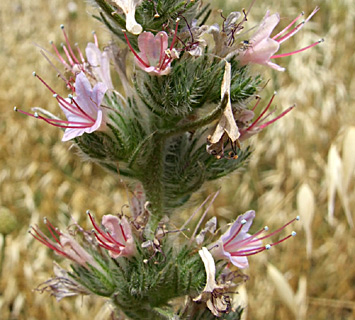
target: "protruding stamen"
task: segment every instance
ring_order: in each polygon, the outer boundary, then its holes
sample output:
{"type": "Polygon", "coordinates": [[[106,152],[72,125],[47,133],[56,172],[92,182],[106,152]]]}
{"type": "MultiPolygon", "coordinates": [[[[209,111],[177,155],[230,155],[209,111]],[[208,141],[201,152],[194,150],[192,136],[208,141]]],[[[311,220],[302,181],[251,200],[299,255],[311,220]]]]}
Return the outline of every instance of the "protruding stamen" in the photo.
{"type": "Polygon", "coordinates": [[[97,48],[98,46],[99,48],[98,39],[95,31],[92,31],[93,36],[94,38],[94,42],[97,48]]]}
{"type": "Polygon", "coordinates": [[[116,245],[120,247],[124,247],[125,246],[112,237],[112,236],[108,231],[107,233],[103,232],[99,226],[97,224],[95,220],[89,211],[87,211],[87,213],[93,225],[95,230],[98,234],[95,233],[95,236],[100,243],[99,242],[100,247],[102,243],[108,250],[114,250],[114,248],[111,248],[104,240],[114,245],[116,245]]]}
{"type": "MultiPolygon", "coordinates": [[[[69,60],[70,56],[71,54],[71,56],[75,62],[76,64],[80,64],[80,63],[76,57],[72,49],[68,38],[66,33],[64,29],[64,25],[61,25],[61,29],[63,30],[64,37],[70,53],[69,57],[67,54],[69,60]]],[[[64,46],[63,48],[65,48],[64,46]]]]}
{"type": "Polygon", "coordinates": [[[234,236],[231,236],[229,240],[225,243],[224,242],[224,246],[226,246],[232,241],[234,240],[232,239],[236,239],[235,238],[240,232],[244,224],[240,224],[240,226],[239,227],[233,235],[234,236]]]}
{"type": "Polygon", "coordinates": [[[292,52],[276,55],[273,56],[269,59],[272,59],[284,57],[289,56],[302,52],[315,46],[325,41],[323,40],[325,39],[321,39],[308,46],[298,50],[292,52]]]}
{"type": "Polygon", "coordinates": [[[291,27],[297,22],[297,20],[305,14],[304,11],[302,11],[299,16],[296,17],[287,27],[282,30],[271,39],[275,40],[283,34],[291,27]]]}
{"type": "Polygon", "coordinates": [[[273,119],[259,126],[260,129],[263,129],[268,126],[275,122],[284,116],[296,107],[296,105],[294,105],[288,108],[280,114],[280,115],[273,119]]]}
{"type": "Polygon", "coordinates": [[[178,17],[176,20],[176,24],[174,32],[174,36],[171,44],[169,49],[172,50],[175,44],[176,39],[177,35],[178,27],[180,19],[178,17]]]}
{"type": "Polygon", "coordinates": [[[318,12],[320,8],[317,5],[316,7],[308,17],[302,22],[298,25],[292,30],[284,36],[276,41],[280,43],[280,44],[285,41],[287,40],[301,30],[306,23],[318,12]]]}
{"type": "Polygon", "coordinates": [[[278,92],[274,92],[274,93],[265,109],[264,110],[258,117],[247,129],[247,131],[251,130],[254,126],[256,126],[259,121],[264,115],[270,107],[277,93],[278,92]]]}
{"type": "Polygon", "coordinates": [[[69,52],[65,45],[63,43],[62,47],[65,53],[65,55],[66,55],[69,62],[72,67],[75,65],[75,64],[72,58],[71,57],[69,52]]]}
{"type": "Polygon", "coordinates": [[[252,111],[256,111],[255,110],[259,104],[261,100],[261,98],[262,97],[258,96],[256,97],[257,101],[252,109],[252,111]]]}
{"type": "Polygon", "coordinates": [[[280,232],[284,229],[289,225],[298,219],[295,218],[293,219],[280,228],[269,234],[263,237],[259,238],[259,240],[261,240],[271,237],[276,234],[280,232]]]}
{"type": "MultiPolygon", "coordinates": [[[[241,248],[233,252],[230,252],[232,256],[249,256],[261,252],[265,250],[269,250],[271,247],[276,245],[296,235],[296,231],[293,231],[287,236],[273,243],[268,244],[265,246],[259,246],[260,241],[271,237],[276,234],[280,232],[290,224],[294,222],[299,220],[299,215],[293,219],[280,228],[273,232],[267,235],[262,237],[258,237],[263,231],[267,231],[268,227],[266,226],[257,233],[246,238],[244,240],[238,241],[237,248],[241,248]],[[255,243],[258,247],[252,247],[255,243]]],[[[226,248],[227,243],[223,244],[224,248],[226,248]]]]}
{"type": "MultiPolygon", "coordinates": [[[[74,99],[72,101],[73,104],[71,104],[55,92],[43,79],[34,72],[33,75],[37,77],[52,93],[55,98],[57,99],[60,106],[72,113],[79,116],[80,118],[84,117],[90,121],[91,122],[95,122],[96,120],[94,119],[89,115],[78,105],[74,99]]],[[[60,122],[59,120],[49,119],[42,117],[38,117],[45,121],[52,124],[52,121],[56,122],[60,122]]],[[[89,126],[88,125],[90,124],[85,124],[84,128],[89,126]]],[[[70,124],[74,122],[70,122],[62,121],[70,124]]],[[[80,123],[83,124],[85,123],[80,123]]]]}
{"type": "Polygon", "coordinates": [[[143,60],[141,58],[135,51],[131,45],[128,38],[126,34],[126,30],[122,30],[123,33],[126,40],[127,44],[132,52],[134,54],[138,61],[142,63],[146,68],[150,67],[150,65],[148,64],[143,60]]]}

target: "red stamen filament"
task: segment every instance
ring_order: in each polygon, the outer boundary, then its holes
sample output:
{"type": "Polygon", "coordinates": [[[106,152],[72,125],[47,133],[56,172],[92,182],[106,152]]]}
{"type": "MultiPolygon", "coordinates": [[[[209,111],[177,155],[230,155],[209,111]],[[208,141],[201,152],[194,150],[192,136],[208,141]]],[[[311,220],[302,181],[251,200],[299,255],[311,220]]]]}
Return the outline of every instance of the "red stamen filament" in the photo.
{"type": "Polygon", "coordinates": [[[98,40],[98,39],[95,31],[92,32],[94,38],[94,42],[97,48],[98,47],[99,49],[98,40]]]}
{"type": "Polygon", "coordinates": [[[290,107],[281,113],[280,115],[273,119],[259,126],[260,129],[262,129],[270,125],[275,122],[279,119],[286,115],[288,113],[293,109],[295,108],[295,105],[294,105],[290,107]]]}
{"type": "Polygon", "coordinates": [[[127,238],[124,231],[123,226],[120,224],[121,233],[123,237],[125,242],[127,242],[127,238]]]}
{"type": "MultiPolygon", "coordinates": [[[[177,19],[176,22],[176,24],[174,32],[174,36],[172,42],[170,46],[169,51],[173,51],[172,50],[175,44],[177,37],[178,26],[179,24],[180,19],[177,19]]],[[[165,61],[161,67],[160,69],[164,70],[167,66],[172,60],[172,57],[169,57],[166,53],[164,56],[163,62],[165,59],[165,61]]]]}
{"type": "Polygon", "coordinates": [[[292,52],[276,55],[273,56],[269,59],[272,59],[284,57],[289,56],[302,52],[315,46],[324,41],[323,39],[320,40],[308,46],[298,50],[292,52]]]}
{"type": "Polygon", "coordinates": [[[71,70],[71,67],[69,65],[63,58],[56,47],[52,41],[51,44],[57,56],[62,64],[69,70],[71,70]]]}
{"type": "Polygon", "coordinates": [[[82,62],[81,67],[82,70],[85,71],[84,68],[85,70],[85,59],[83,54],[79,47],[77,45],[77,50],[79,55],[82,62]]]}
{"type": "Polygon", "coordinates": [[[66,33],[64,29],[64,28],[63,24],[61,27],[65,38],[66,43],[70,52],[71,56],[75,62],[75,63],[80,64],[73,51],[70,45],[69,40],[66,33]]]}
{"type": "Polygon", "coordinates": [[[64,128],[68,128],[81,129],[87,128],[92,126],[92,123],[78,122],[74,122],[62,120],[52,119],[46,118],[37,114],[35,115],[31,115],[31,114],[29,115],[42,120],[56,127],[64,128]],[[59,123],[64,123],[67,125],[62,125],[59,123]]]}
{"type": "Polygon", "coordinates": [[[160,69],[162,66],[166,57],[166,55],[163,49],[163,36],[161,33],[160,38],[160,56],[158,65],[158,69],[160,69]]]}
{"type": "Polygon", "coordinates": [[[79,113],[73,108],[74,106],[67,101],[65,99],[58,95],[56,93],[41,77],[34,73],[35,76],[52,92],[60,105],[67,110],[72,113],[80,117],[84,117],[88,119],[93,122],[95,122],[95,119],[94,119],[87,114],[76,102],[73,98],[72,101],[77,109],[81,112],[79,113]]]}
{"type": "MultiPolygon", "coordinates": [[[[106,243],[104,241],[105,240],[109,243],[111,243],[116,246],[122,247],[126,247],[111,236],[113,235],[111,235],[108,231],[107,233],[103,232],[89,212],[88,213],[89,217],[93,225],[95,230],[98,234],[95,233],[95,236],[100,243],[98,244],[101,246],[106,246],[106,249],[111,250],[116,250],[115,248],[110,246],[106,243]],[[104,239],[104,240],[101,239],[101,237],[104,239]]],[[[126,239],[123,231],[122,229],[122,234],[123,234],[125,241],[126,239]]]]}
{"type": "Polygon", "coordinates": [[[100,242],[99,245],[101,247],[107,250],[112,251],[115,253],[120,254],[122,250],[119,248],[112,246],[114,247],[112,247],[108,245],[95,233],[95,235],[96,239],[100,242]]]}
{"type": "Polygon", "coordinates": [[[72,67],[75,65],[75,64],[68,51],[68,50],[64,44],[63,45],[62,47],[68,59],[68,60],[72,67]]]}
{"type": "Polygon", "coordinates": [[[257,101],[252,109],[252,111],[256,111],[255,110],[259,104],[261,100],[261,98],[259,97],[257,97],[257,101]]]}
{"type": "Polygon", "coordinates": [[[177,19],[175,28],[174,35],[172,42],[169,49],[172,50],[175,44],[176,38],[177,37],[178,25],[180,20],[178,19],[177,19]]]}
{"type": "MultiPolygon", "coordinates": [[[[318,12],[320,8],[317,6],[307,18],[307,19],[298,25],[292,30],[284,36],[281,38],[277,40],[276,39],[279,35],[279,34],[272,38],[280,43],[281,43],[285,41],[294,35],[301,29],[302,29],[305,24],[318,12]]],[[[281,34],[289,28],[289,26],[283,30],[279,33],[281,34]]],[[[297,18],[293,21],[295,21],[299,18],[297,18]]],[[[290,26],[293,24],[292,22],[290,26]]]]}
{"type": "Polygon", "coordinates": [[[246,130],[247,131],[251,130],[254,126],[256,126],[259,121],[267,111],[269,109],[276,94],[274,93],[267,106],[264,110],[258,117],[246,130]]]}
{"type": "Polygon", "coordinates": [[[234,234],[224,245],[225,248],[233,239],[235,239],[235,238],[240,232],[244,225],[244,224],[241,223],[238,229],[234,234]]]}
{"type": "Polygon", "coordinates": [[[275,40],[283,34],[291,27],[296,23],[298,19],[304,15],[305,13],[302,11],[299,16],[296,17],[287,27],[282,30],[271,39],[275,40]]]}
{"type": "Polygon", "coordinates": [[[58,234],[60,237],[61,233],[61,232],[58,231],[57,228],[55,228],[46,218],[44,221],[45,225],[46,223],[47,228],[51,234],[52,236],[59,245],[60,243],[60,241],[59,240],[54,233],[54,232],[58,234]]]}
{"type": "MultiPolygon", "coordinates": [[[[60,249],[61,245],[61,244],[58,240],[57,243],[59,244],[54,244],[41,230],[31,227],[35,234],[30,231],[29,232],[34,238],[54,251],[68,258],[69,258],[68,254],[64,251],[60,249]],[[59,245],[60,247],[57,246],[59,245]]],[[[51,234],[53,235],[52,231],[51,234]]]]}
{"type": "Polygon", "coordinates": [[[287,34],[280,38],[276,40],[277,42],[281,44],[282,43],[290,38],[294,35],[305,25],[305,21],[304,21],[300,23],[296,26],[296,27],[287,33],[287,34]]]}
{"type": "MultiPolygon", "coordinates": [[[[243,250],[241,250],[229,253],[233,256],[248,256],[256,254],[265,250],[267,250],[271,247],[281,243],[282,242],[292,237],[292,234],[289,235],[273,243],[269,244],[266,246],[262,246],[260,247],[243,250]]],[[[273,234],[270,234],[265,237],[257,239],[256,241],[266,238],[270,237],[273,234]]]]}
{"type": "Polygon", "coordinates": [[[131,45],[125,31],[123,31],[124,36],[128,45],[130,49],[137,59],[137,60],[143,64],[146,68],[150,67],[150,65],[148,64],[143,60],[141,58],[135,51],[131,45]]]}
{"type": "Polygon", "coordinates": [[[276,230],[270,234],[267,235],[258,239],[259,240],[263,240],[267,238],[271,237],[276,234],[280,232],[284,229],[289,225],[300,218],[297,218],[299,217],[295,218],[290,221],[280,228],[276,230]]]}

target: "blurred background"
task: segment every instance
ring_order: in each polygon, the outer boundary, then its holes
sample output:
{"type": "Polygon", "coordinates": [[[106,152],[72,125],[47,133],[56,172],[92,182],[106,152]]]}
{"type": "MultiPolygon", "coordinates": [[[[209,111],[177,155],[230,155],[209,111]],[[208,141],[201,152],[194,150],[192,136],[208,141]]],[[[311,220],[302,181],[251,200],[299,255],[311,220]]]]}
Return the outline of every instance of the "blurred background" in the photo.
{"type": "MultiPolygon", "coordinates": [[[[250,258],[249,281],[239,289],[238,301],[246,307],[244,319],[355,319],[355,246],[353,225],[355,206],[354,175],[355,159],[355,45],[355,13],[353,0],[289,1],[256,1],[249,18],[248,27],[254,27],[268,9],[281,15],[280,27],[285,26],[303,10],[307,15],[319,4],[321,9],[302,31],[282,45],[280,52],[289,52],[308,45],[323,37],[326,41],[315,48],[294,56],[280,59],[275,62],[288,69],[282,73],[255,67],[269,83],[260,94],[266,103],[275,89],[278,93],[274,101],[280,112],[296,102],[297,108],[251,141],[255,151],[247,168],[201,191],[201,199],[221,185],[221,192],[209,213],[219,215],[221,222],[230,220],[249,209],[257,210],[253,231],[267,224],[272,231],[299,214],[302,220],[292,226],[299,235],[267,252],[250,258]]],[[[62,132],[41,121],[13,112],[13,106],[29,111],[31,107],[42,107],[58,114],[58,106],[49,92],[31,73],[35,71],[53,87],[64,92],[64,87],[35,44],[50,50],[50,39],[58,45],[64,40],[59,26],[63,23],[73,44],[77,41],[82,51],[93,38],[91,31],[96,30],[102,48],[110,39],[110,34],[89,15],[95,11],[85,1],[51,0],[13,0],[0,3],[0,234],[0,243],[3,260],[0,283],[0,319],[109,319],[112,310],[103,298],[80,297],[66,298],[58,303],[46,293],[41,294],[33,289],[52,276],[52,260],[60,261],[62,267],[67,265],[46,248],[35,241],[27,232],[31,224],[41,224],[45,215],[62,228],[69,224],[70,215],[87,227],[85,211],[89,208],[99,219],[103,214],[120,212],[122,207],[127,201],[120,181],[91,163],[81,162],[70,143],[61,143],[62,132]]],[[[249,1],[213,1],[213,8],[224,7],[224,14],[249,7],[249,1]]],[[[219,14],[214,11],[213,18],[218,19],[219,14]]]]}

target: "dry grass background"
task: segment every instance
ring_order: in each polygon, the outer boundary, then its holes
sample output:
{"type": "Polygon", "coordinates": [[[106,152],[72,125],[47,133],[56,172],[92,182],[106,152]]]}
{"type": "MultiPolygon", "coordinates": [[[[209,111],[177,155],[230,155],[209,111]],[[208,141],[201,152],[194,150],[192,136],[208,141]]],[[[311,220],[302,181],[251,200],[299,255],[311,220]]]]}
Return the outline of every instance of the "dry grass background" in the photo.
{"type": "MultiPolygon", "coordinates": [[[[355,250],[354,231],[346,220],[345,212],[355,211],[354,172],[355,136],[355,58],[354,54],[355,16],[353,0],[289,1],[257,2],[250,17],[256,21],[261,19],[267,7],[280,12],[282,17],[292,17],[302,10],[310,13],[317,3],[322,8],[304,30],[282,47],[284,53],[306,45],[324,36],[326,43],[302,54],[280,60],[280,64],[287,67],[287,72],[282,74],[263,70],[264,78],[271,80],[263,94],[266,99],[273,90],[278,90],[277,103],[281,110],[295,103],[299,106],[293,112],[252,141],[257,148],[246,172],[221,180],[222,192],[211,211],[229,219],[251,208],[257,210],[256,231],[263,223],[275,228],[300,213],[304,221],[294,226],[299,236],[266,253],[250,258],[249,280],[238,296],[248,302],[247,319],[355,319],[355,250]],[[334,217],[327,212],[334,202],[334,217]]],[[[92,41],[91,30],[96,29],[102,45],[110,39],[109,34],[86,13],[91,10],[83,1],[53,0],[13,0],[0,3],[0,108],[0,206],[8,208],[18,221],[18,228],[6,238],[5,260],[0,285],[0,319],[109,319],[110,307],[102,299],[82,298],[69,298],[57,303],[54,298],[32,291],[36,286],[51,276],[54,255],[27,234],[28,225],[40,222],[44,216],[50,217],[63,227],[68,223],[70,214],[80,221],[85,221],[85,210],[89,208],[100,217],[103,213],[118,212],[125,201],[118,179],[109,175],[91,163],[82,163],[68,145],[60,142],[62,132],[41,122],[13,112],[14,105],[27,109],[39,105],[55,112],[57,107],[47,90],[31,75],[33,69],[57,89],[64,89],[32,42],[49,48],[48,41],[53,39],[58,45],[63,39],[58,25],[64,23],[71,39],[78,42],[83,50],[88,41],[92,41]],[[69,12],[74,3],[76,10],[69,12]]],[[[236,2],[231,0],[223,4],[230,10],[248,5],[246,1],[236,2]]],[[[290,20],[282,19],[284,25],[290,20]]]]}

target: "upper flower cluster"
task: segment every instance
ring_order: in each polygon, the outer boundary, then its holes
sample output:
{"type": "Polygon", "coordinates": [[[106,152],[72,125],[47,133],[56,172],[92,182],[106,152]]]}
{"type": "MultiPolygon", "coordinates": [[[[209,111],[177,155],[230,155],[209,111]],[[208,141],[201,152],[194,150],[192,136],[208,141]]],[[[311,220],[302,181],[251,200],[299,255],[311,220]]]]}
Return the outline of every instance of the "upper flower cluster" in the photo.
{"type": "Polygon", "coordinates": [[[67,87],[71,92],[67,98],[62,97],[53,89],[39,76],[34,71],[33,75],[39,79],[49,90],[57,101],[67,120],[62,120],[49,112],[40,108],[34,108],[35,112],[32,114],[21,110],[15,107],[14,110],[33,117],[43,120],[51,125],[65,129],[62,141],[68,141],[87,133],[105,129],[107,109],[102,106],[103,99],[107,91],[113,89],[110,73],[109,60],[109,54],[107,50],[100,52],[96,35],[94,34],[94,43],[89,43],[85,49],[87,60],[77,46],[77,56],[69,42],[68,37],[62,25],[65,42],[62,47],[65,55],[63,57],[54,44],[52,46],[55,52],[57,58],[67,71],[71,72],[71,76],[68,80],[63,73],[57,69],[44,53],[43,53],[51,65],[57,70],[59,75],[65,82],[67,87]]]}

